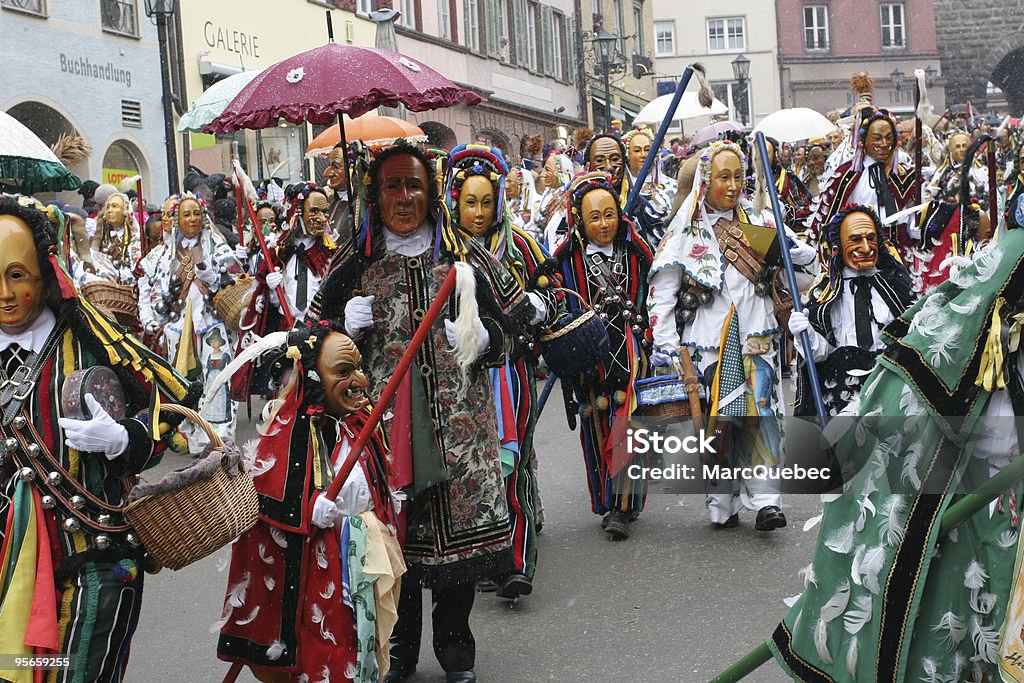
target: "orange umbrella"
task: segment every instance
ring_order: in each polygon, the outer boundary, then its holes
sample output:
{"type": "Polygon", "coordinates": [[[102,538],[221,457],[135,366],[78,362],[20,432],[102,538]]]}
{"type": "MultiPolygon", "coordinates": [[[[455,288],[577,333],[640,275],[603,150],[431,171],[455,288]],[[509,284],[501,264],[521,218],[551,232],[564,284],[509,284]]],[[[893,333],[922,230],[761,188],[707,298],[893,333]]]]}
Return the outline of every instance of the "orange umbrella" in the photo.
{"type": "MultiPolygon", "coordinates": [[[[345,136],[348,142],[359,140],[370,147],[378,147],[392,144],[396,139],[403,138],[411,142],[426,142],[427,138],[421,128],[407,121],[389,116],[372,115],[351,119],[345,117],[345,136]]],[[[306,157],[329,156],[331,151],[340,141],[339,127],[337,123],[320,133],[309,145],[306,150],[306,157]]]]}

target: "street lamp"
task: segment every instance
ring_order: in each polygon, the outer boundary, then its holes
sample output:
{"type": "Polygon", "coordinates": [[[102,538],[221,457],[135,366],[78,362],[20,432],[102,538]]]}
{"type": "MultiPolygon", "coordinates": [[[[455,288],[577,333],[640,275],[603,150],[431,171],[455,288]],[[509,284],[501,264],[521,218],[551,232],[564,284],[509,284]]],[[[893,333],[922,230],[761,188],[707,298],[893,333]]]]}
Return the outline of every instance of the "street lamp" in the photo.
{"type": "Polygon", "coordinates": [[[902,91],[905,80],[905,74],[899,68],[895,68],[890,75],[891,81],[896,91],[902,91]]]}
{"type": "Polygon", "coordinates": [[[592,39],[596,55],[600,61],[603,74],[606,116],[606,131],[611,129],[611,107],[609,74],[615,52],[615,46],[619,39],[619,35],[607,32],[602,25],[600,29],[592,39]]]}
{"type": "Polygon", "coordinates": [[[740,53],[731,63],[735,80],[738,82],[738,89],[745,106],[742,109],[742,124],[749,125],[746,108],[749,101],[747,95],[746,84],[749,77],[750,60],[744,55],[740,53]]]}
{"type": "Polygon", "coordinates": [[[174,15],[176,8],[176,0],[144,0],[146,17],[155,18],[158,32],[158,43],[160,55],[165,133],[165,142],[168,179],[168,192],[173,195],[179,193],[178,167],[175,143],[175,132],[172,113],[172,104],[169,60],[167,54],[168,31],[167,20],[174,15]]]}
{"type": "Polygon", "coordinates": [[[934,85],[937,74],[937,69],[930,64],[925,68],[926,80],[926,85],[931,88],[934,85]]]}

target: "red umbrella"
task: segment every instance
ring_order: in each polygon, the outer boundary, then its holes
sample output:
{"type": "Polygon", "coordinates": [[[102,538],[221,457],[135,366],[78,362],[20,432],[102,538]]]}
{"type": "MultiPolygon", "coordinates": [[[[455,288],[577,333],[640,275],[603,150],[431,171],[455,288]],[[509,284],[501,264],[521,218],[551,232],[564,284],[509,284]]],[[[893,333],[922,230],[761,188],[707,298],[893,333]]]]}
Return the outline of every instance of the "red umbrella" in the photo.
{"type": "Polygon", "coordinates": [[[423,111],[463,104],[474,105],[482,101],[478,95],[457,85],[421,62],[395,52],[375,48],[337,44],[332,42],[284,60],[266,69],[241,91],[219,117],[203,128],[206,133],[227,133],[243,128],[258,129],[276,126],[280,117],[295,125],[306,121],[317,124],[331,124],[343,113],[355,118],[379,106],[396,107],[403,103],[410,111],[423,111]]]}

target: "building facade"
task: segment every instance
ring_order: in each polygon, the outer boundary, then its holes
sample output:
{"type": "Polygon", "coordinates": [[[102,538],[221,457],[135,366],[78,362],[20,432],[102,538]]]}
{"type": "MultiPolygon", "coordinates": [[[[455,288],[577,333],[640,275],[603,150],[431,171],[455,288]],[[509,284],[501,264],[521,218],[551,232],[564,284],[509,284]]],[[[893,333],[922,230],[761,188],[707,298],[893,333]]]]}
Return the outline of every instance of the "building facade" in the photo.
{"type": "Polygon", "coordinates": [[[914,69],[923,69],[932,74],[933,84],[929,91],[931,102],[937,113],[946,109],[936,32],[935,4],[930,0],[777,0],[778,27],[783,107],[808,107],[823,112],[846,109],[856,100],[849,88],[849,76],[856,71],[866,71],[875,79],[874,100],[876,105],[898,114],[909,114],[915,105],[914,69]]]}
{"type": "Polygon", "coordinates": [[[654,53],[659,77],[674,91],[673,83],[688,65],[698,61],[705,66],[716,97],[729,107],[729,118],[753,127],[765,116],[779,108],[779,77],[775,4],[761,0],[721,0],[713,4],[691,0],[654,0],[654,53]],[[735,77],[733,62],[742,56],[749,60],[749,71],[746,81],[740,81],[735,77]]]}
{"type": "Polygon", "coordinates": [[[619,37],[608,71],[611,118],[621,120],[625,129],[646,104],[657,97],[655,77],[654,32],[655,3],[663,0],[580,0],[582,12],[587,14],[587,25],[583,27],[583,46],[579,78],[584,87],[589,125],[596,130],[604,129],[609,113],[606,107],[605,76],[603,65],[592,39],[602,29],[619,37]]]}
{"type": "MultiPolygon", "coordinates": [[[[115,183],[140,173],[143,177],[143,197],[163,196],[167,188],[159,54],[155,26],[145,18],[141,0],[0,0],[0,44],[4,45],[4,65],[0,88],[0,108],[26,125],[50,146],[63,134],[79,135],[93,148],[89,159],[70,168],[83,179],[115,183]]],[[[80,205],[82,198],[66,192],[61,199],[80,205]]]]}

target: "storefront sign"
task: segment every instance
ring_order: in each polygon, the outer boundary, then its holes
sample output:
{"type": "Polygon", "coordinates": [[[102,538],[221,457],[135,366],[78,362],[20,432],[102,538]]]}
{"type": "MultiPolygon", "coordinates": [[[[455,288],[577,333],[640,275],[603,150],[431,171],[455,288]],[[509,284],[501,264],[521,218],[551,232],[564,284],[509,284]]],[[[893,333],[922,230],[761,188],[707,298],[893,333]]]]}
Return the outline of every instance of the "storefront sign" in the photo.
{"type": "Polygon", "coordinates": [[[210,21],[206,21],[203,28],[203,33],[206,44],[211,48],[215,48],[239,55],[256,59],[260,59],[260,49],[259,36],[219,26],[210,21]]]}
{"type": "Polygon", "coordinates": [[[75,57],[60,52],[59,59],[61,72],[123,84],[130,89],[132,81],[132,74],[130,70],[118,67],[110,61],[105,64],[94,63],[85,57],[75,57]]]}

